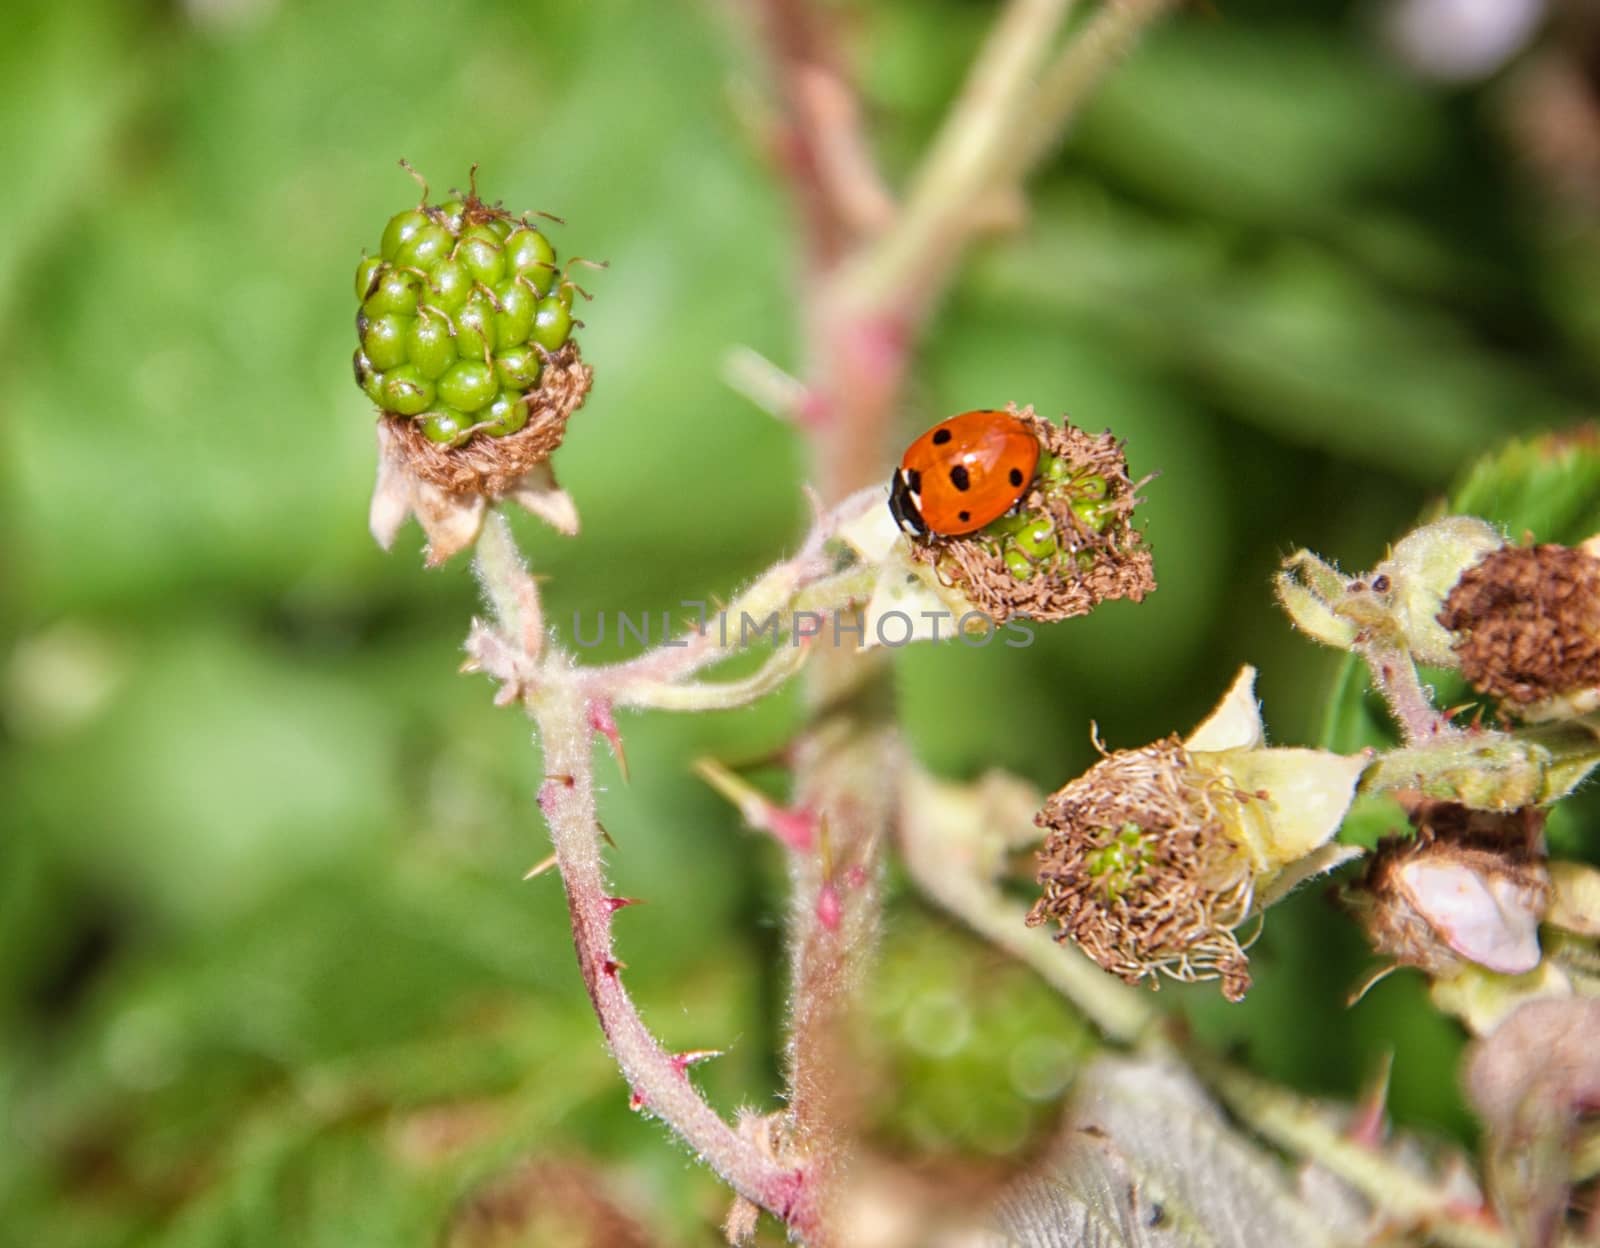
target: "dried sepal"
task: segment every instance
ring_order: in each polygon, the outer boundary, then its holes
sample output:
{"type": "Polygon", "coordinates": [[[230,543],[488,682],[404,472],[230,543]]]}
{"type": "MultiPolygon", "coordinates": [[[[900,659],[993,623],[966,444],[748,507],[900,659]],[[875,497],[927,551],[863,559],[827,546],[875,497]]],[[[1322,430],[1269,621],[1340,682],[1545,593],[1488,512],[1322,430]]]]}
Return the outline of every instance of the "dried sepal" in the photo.
{"type": "Polygon", "coordinates": [[[369,517],[370,530],[381,547],[388,550],[406,519],[414,514],[428,536],[427,565],[438,566],[476,541],[490,504],[508,500],[569,535],[577,531],[578,517],[570,497],[558,487],[547,457],[561,442],[567,421],[582,403],[592,381],[592,370],[583,364],[573,343],[551,359],[535,397],[534,414],[523,431],[497,438],[476,438],[454,449],[429,441],[410,419],[382,414],[377,423],[379,466],[369,517]]]}

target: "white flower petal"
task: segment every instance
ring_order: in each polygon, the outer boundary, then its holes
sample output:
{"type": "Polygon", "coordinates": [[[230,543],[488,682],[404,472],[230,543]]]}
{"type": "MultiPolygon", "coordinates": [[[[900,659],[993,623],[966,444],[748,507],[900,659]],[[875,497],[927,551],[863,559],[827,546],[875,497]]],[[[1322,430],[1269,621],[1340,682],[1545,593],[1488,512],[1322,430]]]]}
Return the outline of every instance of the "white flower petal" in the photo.
{"type": "Polygon", "coordinates": [[[1537,934],[1539,916],[1530,908],[1528,890],[1505,878],[1484,875],[1463,864],[1418,860],[1401,867],[1398,880],[1409,901],[1456,953],[1491,970],[1508,975],[1523,974],[1537,966],[1541,956],[1537,934]]]}
{"type": "Polygon", "coordinates": [[[962,618],[975,617],[986,628],[993,628],[992,620],[956,590],[933,583],[931,569],[907,559],[903,546],[891,548],[881,564],[865,614],[864,633],[860,648],[897,647],[917,641],[943,641],[955,638],[962,618]]]}
{"type": "Polygon", "coordinates": [[[1257,672],[1254,666],[1246,665],[1241,668],[1232,685],[1208,718],[1191,733],[1184,746],[1193,752],[1219,752],[1228,750],[1257,748],[1264,743],[1264,727],[1254,687],[1257,672]]]}
{"type": "Polygon", "coordinates": [[[886,503],[881,506],[873,506],[839,528],[837,535],[867,563],[877,563],[885,560],[897,543],[903,542],[906,536],[892,516],[886,503]]]}

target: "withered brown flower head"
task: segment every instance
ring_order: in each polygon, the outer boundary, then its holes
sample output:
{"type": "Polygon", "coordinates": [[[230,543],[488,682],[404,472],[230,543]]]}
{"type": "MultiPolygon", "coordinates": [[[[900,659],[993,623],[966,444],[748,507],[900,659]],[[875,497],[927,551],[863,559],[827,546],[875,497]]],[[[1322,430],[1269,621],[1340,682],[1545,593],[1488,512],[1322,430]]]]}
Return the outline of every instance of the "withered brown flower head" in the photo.
{"type": "Polygon", "coordinates": [[[1049,622],[1086,614],[1104,600],[1126,598],[1137,602],[1156,588],[1152,558],[1132,520],[1139,484],[1129,477],[1123,444],[1111,434],[1091,435],[1069,424],[1059,425],[1010,404],[1008,409],[1029,425],[1040,440],[1045,457],[1058,461],[1061,470],[1053,477],[1041,472],[1018,510],[1038,518],[1050,534],[1051,554],[1021,577],[1006,563],[1004,542],[987,529],[961,537],[935,537],[912,543],[911,558],[935,569],[943,583],[953,586],[998,624],[1017,615],[1049,622]],[[1086,483],[1092,483],[1092,496],[1085,493],[1086,483]]]}
{"type": "Polygon", "coordinates": [[[1049,831],[1038,854],[1041,895],[1027,916],[1030,926],[1054,921],[1062,928],[1057,940],[1071,939],[1102,967],[1133,984],[1161,972],[1184,981],[1221,978],[1223,994],[1231,1001],[1242,999],[1250,984],[1248,960],[1235,932],[1251,911],[1255,875],[1239,832],[1243,807],[1254,795],[1239,792],[1223,773],[1204,767],[1175,736],[1143,748],[1113,753],[1049,798],[1035,821],[1049,831]]]}
{"type": "Polygon", "coordinates": [[[1479,691],[1522,706],[1600,686],[1600,561],[1579,549],[1546,543],[1534,546],[1506,546],[1486,556],[1459,578],[1438,618],[1441,625],[1456,635],[1454,649],[1465,677],[1479,691]]]}
{"type": "Polygon", "coordinates": [[[1339,899],[1362,923],[1376,952],[1399,964],[1418,967],[1434,976],[1448,976],[1468,960],[1505,974],[1523,973],[1538,964],[1537,924],[1548,903],[1551,888],[1543,859],[1543,812],[1533,808],[1505,813],[1470,810],[1455,803],[1416,798],[1406,801],[1415,835],[1383,838],[1370,856],[1362,879],[1339,892],[1339,899]]]}

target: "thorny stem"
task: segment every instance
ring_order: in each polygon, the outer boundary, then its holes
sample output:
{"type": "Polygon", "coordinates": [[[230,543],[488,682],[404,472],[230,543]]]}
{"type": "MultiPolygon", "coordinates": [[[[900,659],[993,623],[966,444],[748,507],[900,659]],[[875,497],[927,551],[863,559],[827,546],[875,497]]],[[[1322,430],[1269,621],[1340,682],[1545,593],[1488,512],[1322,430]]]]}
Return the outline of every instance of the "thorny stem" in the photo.
{"type": "Polygon", "coordinates": [[[1107,0],[1049,67],[1024,122],[1024,134],[1015,147],[1011,170],[1018,178],[1045,159],[1059,143],[1076,114],[1112,68],[1118,65],[1131,51],[1148,25],[1176,6],[1178,0],[1107,0]]]}
{"type": "Polygon", "coordinates": [[[475,568],[498,625],[490,651],[484,648],[485,631],[475,627],[476,662],[495,665],[491,673],[514,684],[536,722],[545,760],[545,779],[539,795],[566,893],[580,972],[609,1047],[630,1086],[635,1105],[665,1121],[708,1165],[744,1197],[769,1210],[802,1236],[812,1232],[816,1223],[814,1188],[804,1167],[779,1161],[754,1138],[737,1132],[701,1097],[688,1078],[686,1057],[665,1051],[646,1026],[622,983],[623,964],[612,943],[612,921],[620,903],[606,890],[593,773],[595,677],[614,674],[614,669],[577,667],[566,654],[547,652],[544,638],[531,631],[538,623],[536,586],[521,557],[503,515],[491,515],[479,540],[475,568]]]}
{"type": "Polygon", "coordinates": [[[813,1221],[806,1172],[768,1157],[754,1142],[741,1136],[706,1103],[689,1081],[683,1061],[666,1051],[648,1030],[621,981],[622,965],[613,948],[611,928],[615,907],[605,887],[592,770],[593,734],[581,681],[553,673],[531,702],[545,756],[546,779],[539,795],[567,895],[575,945],[581,973],[608,1044],[640,1107],[667,1122],[707,1165],[744,1196],[762,1206],[802,1233],[813,1221]]]}
{"type": "Polygon", "coordinates": [[[1009,188],[997,179],[1033,89],[1034,80],[1072,0],[1012,0],[997,21],[976,60],[961,93],[912,182],[905,208],[891,231],[858,262],[859,276],[846,276],[848,301],[918,316],[943,287],[956,266],[980,199],[1004,192],[1009,188]]]}
{"type": "MultiPolygon", "coordinates": [[[[808,0],[763,0],[767,32],[801,159],[787,165],[811,244],[801,295],[806,366],[799,424],[810,437],[813,479],[826,500],[882,482],[890,431],[904,392],[916,334],[957,267],[986,201],[1016,197],[1025,167],[1013,168],[1010,185],[992,184],[1024,115],[1033,82],[1071,0],[1011,0],[913,188],[909,204],[879,231],[874,213],[851,214],[843,187],[878,187],[852,105],[835,112],[848,132],[827,137],[807,87],[808,65],[830,60],[819,47],[820,14],[808,0]],[[829,147],[852,158],[828,164],[829,147]],[[842,167],[853,171],[847,179],[830,176],[842,167]]],[[[787,1049],[791,1100],[785,1123],[788,1136],[818,1163],[814,1199],[822,1222],[813,1244],[839,1236],[831,1218],[853,1130],[854,1106],[840,1058],[844,1020],[877,919],[879,862],[902,758],[889,700],[885,656],[823,648],[808,667],[808,694],[815,718],[796,746],[795,786],[799,801],[822,819],[821,854],[790,854],[791,1041],[787,1049]]],[[[1053,119],[1037,123],[1063,127],[1081,92],[1098,75],[1079,68],[1058,89],[1053,119]]],[[[1129,35],[1166,5],[1167,0],[1108,0],[1129,35]]],[[[1126,42],[1100,37],[1081,65],[1106,67],[1126,42]]],[[[825,82],[837,98],[854,101],[829,61],[825,82]]]]}
{"type": "Polygon", "coordinates": [[[644,695],[649,689],[673,685],[749,646],[759,635],[758,629],[771,615],[789,610],[821,610],[846,607],[860,592],[859,572],[848,579],[834,575],[823,545],[846,523],[881,503],[881,489],[873,488],[855,493],[821,514],[797,554],[771,568],[719,613],[678,639],[624,662],[585,669],[591,694],[614,698],[637,705],[655,705],[644,695]]]}
{"type": "MultiPolygon", "coordinates": [[[[688,678],[736,648],[707,627],[622,665],[584,670],[545,648],[536,592],[502,517],[485,525],[476,563],[501,629],[474,629],[471,662],[502,679],[502,701],[520,697],[537,720],[548,773],[540,795],[567,893],[580,969],[607,1041],[642,1107],[664,1119],[740,1194],[774,1213],[813,1248],[843,1241],[831,1211],[853,1139],[854,1106],[843,1072],[843,1020],[877,926],[879,870],[902,753],[892,719],[884,657],[818,647],[808,683],[814,720],[795,747],[797,797],[819,817],[817,846],[790,852],[792,1016],[783,1152],[803,1164],[781,1164],[757,1141],[734,1130],[694,1091],[681,1060],[666,1052],[648,1031],[623,987],[610,931],[614,904],[605,891],[592,772],[595,704],[698,709],[758,697],[788,673],[781,653],[745,684],[687,686],[688,678]]],[[[896,218],[870,161],[855,102],[826,44],[823,18],[807,0],[763,0],[762,9],[790,125],[787,163],[809,231],[812,260],[803,313],[809,359],[806,410],[815,479],[825,499],[841,500],[794,558],[778,565],[733,604],[760,617],[793,604],[806,587],[836,609],[857,604],[865,587],[847,575],[832,578],[821,546],[839,521],[881,498],[881,463],[906,378],[913,335],[949,280],[988,196],[1009,197],[1096,80],[1170,0],[1109,0],[1077,44],[1062,52],[1034,106],[1032,83],[1070,0],[1012,0],[902,215],[896,218]],[[1026,121],[1031,137],[1017,160],[1014,135],[1026,121]],[[830,279],[843,269],[859,277],[836,289],[830,279]]],[[[1136,1028],[1133,1012],[1119,1014],[1109,995],[1085,1009],[1116,1035],[1136,1028]]]]}
{"type": "Polygon", "coordinates": [[[841,57],[830,36],[825,19],[810,0],[759,0],[758,15],[785,121],[777,137],[777,159],[784,168],[807,236],[808,266],[827,267],[836,262],[859,232],[880,225],[894,207],[873,163],[860,117],[859,103],[840,69],[841,57]]]}

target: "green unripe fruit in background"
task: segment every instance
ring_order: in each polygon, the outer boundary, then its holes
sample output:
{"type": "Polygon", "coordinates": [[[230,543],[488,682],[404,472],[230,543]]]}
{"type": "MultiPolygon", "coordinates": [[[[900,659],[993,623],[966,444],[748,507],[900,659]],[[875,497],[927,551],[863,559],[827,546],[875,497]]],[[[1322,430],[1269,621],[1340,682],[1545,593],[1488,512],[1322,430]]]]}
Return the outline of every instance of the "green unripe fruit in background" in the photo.
{"type": "Polygon", "coordinates": [[[573,289],[560,272],[555,247],[538,227],[480,199],[474,193],[434,206],[426,202],[393,216],[383,229],[376,254],[362,258],[355,275],[358,345],[354,363],[355,380],[365,394],[388,414],[414,419],[426,437],[437,443],[456,446],[473,435],[506,436],[526,427],[531,406],[527,396],[539,386],[547,355],[561,350],[571,338],[573,289]]]}

